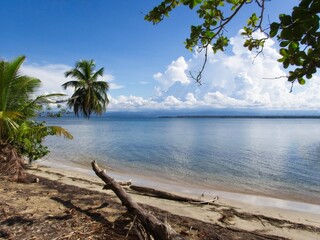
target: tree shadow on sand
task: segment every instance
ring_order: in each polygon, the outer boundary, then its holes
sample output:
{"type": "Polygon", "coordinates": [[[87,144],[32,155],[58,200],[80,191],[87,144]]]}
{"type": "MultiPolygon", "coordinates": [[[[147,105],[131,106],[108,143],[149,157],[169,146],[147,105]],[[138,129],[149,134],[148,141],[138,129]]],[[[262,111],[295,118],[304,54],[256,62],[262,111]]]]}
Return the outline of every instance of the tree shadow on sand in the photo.
{"type": "MultiPolygon", "coordinates": [[[[1,222],[1,226],[2,225],[12,226],[17,224],[19,225],[21,224],[25,224],[29,226],[33,224],[34,222],[33,220],[29,219],[19,216],[13,216],[1,222]]],[[[1,237],[1,232],[0,235],[1,237]]]]}
{"type": "MultiPolygon", "coordinates": [[[[77,212],[85,215],[92,219],[94,221],[104,225],[106,228],[110,228],[114,229],[117,234],[122,235],[126,234],[128,230],[127,231],[128,227],[132,221],[132,217],[129,213],[125,212],[118,216],[117,217],[113,222],[108,220],[103,214],[97,212],[95,211],[100,210],[109,206],[109,203],[105,202],[100,205],[101,206],[95,207],[89,207],[85,209],[75,205],[71,200],[65,200],[61,198],[57,197],[51,197],[51,199],[61,204],[65,207],[67,208],[66,214],[61,216],[51,216],[46,219],[54,219],[58,220],[63,219],[65,220],[77,217],[75,213],[77,212]]],[[[131,235],[128,239],[137,239],[136,237],[131,235]]]]}

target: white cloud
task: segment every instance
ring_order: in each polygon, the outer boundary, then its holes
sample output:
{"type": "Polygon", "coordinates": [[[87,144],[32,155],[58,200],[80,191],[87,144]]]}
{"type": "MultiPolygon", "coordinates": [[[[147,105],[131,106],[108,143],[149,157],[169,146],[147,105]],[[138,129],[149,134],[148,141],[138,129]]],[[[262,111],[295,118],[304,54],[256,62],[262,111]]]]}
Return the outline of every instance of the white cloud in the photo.
{"type": "Polygon", "coordinates": [[[110,103],[109,104],[108,108],[114,110],[121,110],[125,109],[129,110],[146,109],[152,109],[157,108],[157,104],[156,102],[151,100],[152,99],[145,99],[141,97],[135,96],[129,95],[131,96],[124,96],[122,95],[114,99],[112,96],[109,96],[110,103]]]}
{"type": "MultiPolygon", "coordinates": [[[[193,82],[188,75],[189,71],[198,71],[203,65],[203,53],[195,53],[192,58],[187,60],[183,57],[179,57],[168,65],[165,71],[154,74],[155,84],[155,95],[149,99],[132,95],[128,96],[110,97],[109,110],[135,110],[199,108],[258,108],[263,109],[296,110],[319,109],[320,97],[320,75],[316,74],[305,86],[294,84],[293,93],[290,93],[291,84],[287,82],[285,78],[276,78],[287,75],[278,61],[279,55],[271,39],[266,42],[263,53],[257,56],[243,47],[244,39],[239,34],[230,40],[231,48],[231,53],[222,53],[214,54],[209,51],[207,65],[204,72],[201,87],[193,82]]],[[[63,73],[73,67],[62,65],[51,65],[42,66],[34,65],[22,65],[22,73],[39,78],[43,81],[42,93],[50,93],[63,92],[70,95],[72,90],[65,91],[60,87],[66,80],[63,73]]],[[[102,80],[108,81],[111,89],[120,89],[125,87],[114,82],[114,76],[110,74],[105,74],[102,80]]],[[[147,82],[139,82],[143,85],[147,82]]]]}
{"type": "MultiPolygon", "coordinates": [[[[71,78],[65,78],[64,73],[69,70],[73,68],[73,67],[67,65],[59,64],[49,64],[40,66],[35,64],[24,64],[21,68],[22,73],[29,76],[35,77],[41,80],[42,86],[38,93],[39,94],[63,93],[71,97],[73,91],[72,87],[65,90],[60,86],[64,83],[71,80],[71,78]]],[[[124,85],[120,85],[114,82],[114,76],[106,72],[99,80],[108,82],[111,90],[124,88],[124,85]]]]}
{"type": "Polygon", "coordinates": [[[119,85],[115,83],[111,82],[109,84],[111,90],[115,90],[124,88],[126,86],[122,85],[119,85]]]}
{"type": "Polygon", "coordinates": [[[146,85],[150,83],[151,82],[145,81],[140,81],[139,84],[144,85],[146,85]]]}
{"type": "Polygon", "coordinates": [[[160,84],[164,89],[167,89],[172,86],[175,82],[179,82],[183,84],[184,85],[188,85],[190,82],[186,73],[188,66],[187,62],[185,61],[184,57],[179,57],[178,59],[174,61],[169,65],[164,73],[165,74],[159,73],[154,74],[154,77],[160,84]]]}
{"type": "Polygon", "coordinates": [[[163,103],[166,106],[171,106],[173,107],[178,106],[182,104],[182,102],[173,96],[170,96],[166,97],[163,103]]]}
{"type": "MultiPolygon", "coordinates": [[[[202,68],[203,60],[203,53],[195,53],[191,59],[187,61],[182,57],[171,62],[164,73],[159,72],[154,74],[154,78],[159,84],[155,89],[157,94],[154,98],[148,99],[140,99],[139,103],[135,101],[133,96],[126,98],[126,102],[123,106],[124,110],[129,105],[128,101],[133,101],[129,108],[144,109],[154,108],[159,109],[200,108],[254,108],[267,109],[296,110],[318,109],[320,101],[320,79],[319,75],[315,75],[305,86],[300,86],[297,82],[294,86],[294,92],[290,93],[291,84],[286,81],[286,78],[277,78],[286,75],[281,65],[277,60],[279,56],[272,40],[268,40],[265,45],[263,53],[257,56],[256,53],[249,51],[243,47],[244,38],[239,34],[230,40],[232,54],[221,53],[215,54],[209,52],[207,65],[204,72],[202,81],[203,85],[199,86],[193,83],[188,76],[188,71],[196,71],[202,68]]],[[[116,107],[121,108],[119,100],[116,107]]],[[[256,33],[256,35],[262,37],[261,33],[256,33]]]]}
{"type": "MultiPolygon", "coordinates": [[[[217,54],[209,53],[207,66],[204,72],[202,81],[203,85],[190,92],[194,95],[197,101],[193,101],[194,105],[204,105],[214,107],[220,106],[223,107],[254,107],[291,109],[306,108],[315,108],[320,99],[319,89],[320,83],[317,76],[310,80],[306,86],[302,86],[294,85],[299,92],[289,93],[291,85],[287,83],[285,78],[276,79],[277,77],[286,75],[281,66],[277,61],[279,55],[274,47],[274,43],[271,39],[266,42],[263,53],[257,56],[253,53],[243,48],[244,39],[239,35],[231,39],[232,51],[231,55],[221,53],[217,54]]],[[[195,69],[199,69],[203,61],[203,55],[196,53],[188,63],[188,70],[195,69]]]]}
{"type": "Polygon", "coordinates": [[[42,84],[42,86],[40,90],[39,89],[39,94],[63,93],[70,95],[73,92],[69,89],[70,90],[65,90],[60,86],[67,81],[69,81],[64,77],[64,72],[72,68],[72,67],[66,65],[56,64],[51,64],[42,66],[36,65],[30,65],[24,64],[21,68],[22,73],[29,76],[35,77],[41,80],[42,84]]]}
{"type": "Polygon", "coordinates": [[[186,102],[188,105],[192,105],[196,103],[197,101],[193,94],[194,93],[187,93],[186,98],[185,96],[186,102]]]}

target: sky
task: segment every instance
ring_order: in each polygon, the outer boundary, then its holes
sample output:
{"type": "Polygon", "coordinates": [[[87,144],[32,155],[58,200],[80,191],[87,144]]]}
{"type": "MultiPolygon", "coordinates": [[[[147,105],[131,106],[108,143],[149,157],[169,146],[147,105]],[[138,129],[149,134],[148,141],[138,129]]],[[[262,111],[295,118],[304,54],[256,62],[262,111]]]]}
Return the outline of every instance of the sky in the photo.
{"type": "MultiPolygon", "coordinates": [[[[94,0],[1,0],[0,19],[2,24],[0,42],[0,58],[8,60],[24,54],[27,58],[21,69],[24,74],[42,79],[42,87],[38,93],[72,93],[72,89],[64,90],[60,86],[69,79],[64,78],[64,72],[74,67],[76,61],[83,59],[94,60],[98,69],[104,67],[105,73],[102,79],[110,83],[109,97],[110,101],[108,108],[111,111],[186,110],[194,111],[203,109],[210,110],[220,109],[287,110],[318,110],[320,101],[320,77],[318,73],[303,86],[295,83],[293,93],[289,93],[291,85],[285,78],[277,78],[287,74],[277,61],[279,57],[277,52],[278,46],[275,40],[268,40],[262,54],[255,58],[256,53],[252,53],[242,47],[244,40],[240,34],[241,27],[245,25],[248,14],[254,10],[253,5],[248,5],[227,28],[230,44],[227,51],[209,55],[201,86],[195,83],[190,77],[188,71],[195,72],[201,68],[203,61],[203,53],[191,52],[185,49],[183,43],[189,35],[190,25],[199,23],[196,13],[183,6],[175,10],[161,23],[154,25],[144,20],[144,15],[162,1],[156,0],[125,0],[119,1],[94,0]]],[[[266,2],[266,19],[271,22],[278,19],[278,14],[289,12],[299,0],[273,0],[266,2]]],[[[259,37],[262,33],[256,33],[259,37]]]]}

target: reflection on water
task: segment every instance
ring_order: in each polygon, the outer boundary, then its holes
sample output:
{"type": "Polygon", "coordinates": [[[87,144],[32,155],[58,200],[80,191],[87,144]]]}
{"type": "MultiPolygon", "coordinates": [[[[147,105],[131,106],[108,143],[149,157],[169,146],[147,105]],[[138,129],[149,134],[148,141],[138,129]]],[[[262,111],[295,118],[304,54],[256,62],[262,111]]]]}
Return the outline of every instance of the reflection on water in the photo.
{"type": "Polygon", "coordinates": [[[96,118],[88,120],[69,118],[51,119],[48,123],[61,125],[69,130],[74,136],[74,140],[70,141],[55,137],[51,137],[46,141],[53,153],[47,158],[56,159],[87,161],[94,159],[100,162],[104,162],[113,168],[126,170],[143,175],[163,178],[181,183],[187,182],[208,188],[228,189],[232,191],[254,192],[259,194],[312,202],[320,202],[320,120],[316,119],[171,119],[145,118],[124,118],[120,119],[96,118]]]}

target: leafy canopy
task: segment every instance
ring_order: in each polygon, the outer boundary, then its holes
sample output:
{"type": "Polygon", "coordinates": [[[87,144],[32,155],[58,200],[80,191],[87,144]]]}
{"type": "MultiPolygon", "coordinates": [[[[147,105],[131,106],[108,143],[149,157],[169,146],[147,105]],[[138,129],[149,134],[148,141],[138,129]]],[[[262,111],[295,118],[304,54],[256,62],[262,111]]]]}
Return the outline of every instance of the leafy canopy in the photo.
{"type": "Polygon", "coordinates": [[[229,39],[226,35],[226,28],[232,21],[237,14],[246,6],[258,11],[249,16],[246,25],[244,26],[242,35],[246,37],[245,45],[250,51],[257,50],[259,54],[263,49],[265,41],[269,38],[275,38],[279,41],[280,48],[279,52],[281,57],[278,61],[282,63],[285,69],[289,68],[290,70],[287,77],[288,81],[293,82],[297,81],[301,84],[305,84],[305,78],[310,79],[320,66],[320,39],[319,26],[320,0],[301,0],[299,4],[293,8],[291,14],[280,14],[279,21],[268,24],[265,28],[263,25],[266,20],[264,14],[267,0],[164,0],[145,16],[145,20],[149,21],[156,24],[162,21],[164,17],[168,17],[170,12],[178,6],[184,5],[197,12],[199,18],[203,20],[201,24],[191,26],[190,36],[185,40],[185,47],[191,51],[197,46],[200,51],[205,50],[205,59],[201,70],[195,77],[190,73],[197,82],[201,84],[202,73],[206,65],[208,49],[210,48],[214,53],[225,50],[229,43],[229,39]],[[253,38],[253,33],[258,30],[265,34],[265,38],[257,39],[253,38]],[[251,8],[255,5],[258,8],[251,8]]]}

